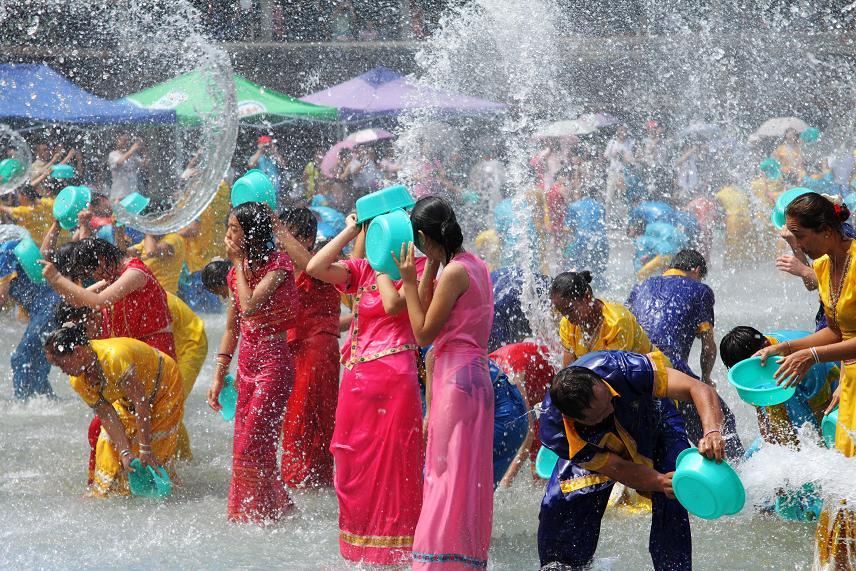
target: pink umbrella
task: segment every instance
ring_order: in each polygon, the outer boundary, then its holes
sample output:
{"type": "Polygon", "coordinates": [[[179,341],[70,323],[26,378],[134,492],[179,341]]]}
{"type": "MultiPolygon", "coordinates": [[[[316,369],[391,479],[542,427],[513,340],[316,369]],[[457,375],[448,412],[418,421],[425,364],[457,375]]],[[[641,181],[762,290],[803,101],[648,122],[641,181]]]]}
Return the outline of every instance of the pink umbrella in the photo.
{"type": "Polygon", "coordinates": [[[394,134],[382,129],[364,129],[353,133],[334,145],[326,152],[321,164],[321,170],[324,175],[328,177],[334,177],[333,171],[339,159],[339,155],[342,149],[350,149],[358,145],[371,143],[382,140],[393,138],[394,134]]]}

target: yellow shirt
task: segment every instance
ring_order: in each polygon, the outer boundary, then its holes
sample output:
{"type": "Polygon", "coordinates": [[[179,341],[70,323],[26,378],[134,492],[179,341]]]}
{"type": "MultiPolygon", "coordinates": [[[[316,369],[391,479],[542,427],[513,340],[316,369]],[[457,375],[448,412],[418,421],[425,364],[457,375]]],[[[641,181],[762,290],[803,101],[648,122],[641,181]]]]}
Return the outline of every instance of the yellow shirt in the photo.
{"type": "Polygon", "coordinates": [[[587,340],[579,326],[570,323],[567,318],[562,318],[560,325],[560,335],[561,341],[566,350],[580,357],[592,351],[609,350],[618,350],[646,354],[651,353],[655,349],[646,334],[630,311],[622,305],[610,302],[603,302],[603,323],[592,339],[587,340]]]}
{"type": "MultiPolygon", "coordinates": [[[[835,329],[836,323],[844,341],[856,337],[856,240],[852,240],[849,249],[850,260],[836,306],[834,320],[831,304],[831,287],[835,288],[838,284],[830,285],[831,264],[828,256],[824,255],[813,262],[814,269],[818,280],[819,295],[830,327],[835,329]]],[[[844,361],[844,374],[841,379],[841,393],[835,442],[835,447],[847,456],[856,456],[856,440],[849,432],[856,429],[856,359],[844,361]]]]}
{"type": "Polygon", "coordinates": [[[142,242],[133,247],[140,253],[142,260],[155,276],[166,292],[177,294],[179,285],[179,280],[186,254],[185,238],[176,233],[164,235],[160,241],[170,245],[174,254],[170,256],[165,255],[149,257],[144,254],[142,242]]]}
{"type": "Polygon", "coordinates": [[[225,181],[221,181],[214,199],[198,218],[200,225],[200,235],[186,239],[186,260],[189,271],[193,273],[201,270],[215,257],[224,255],[225,251],[224,240],[227,220],[230,209],[230,187],[225,181]]]}
{"type": "Polygon", "coordinates": [[[168,307],[172,317],[173,336],[175,344],[178,366],[182,379],[186,395],[192,387],[198,375],[207,356],[208,343],[203,320],[196,315],[189,306],[176,296],[167,292],[168,307]]]}
{"type": "Polygon", "coordinates": [[[50,198],[39,198],[33,205],[12,207],[9,211],[17,224],[23,227],[28,231],[35,242],[40,245],[47,232],[54,221],[53,214],[54,199],[50,198]]]}
{"type": "Polygon", "coordinates": [[[129,338],[111,338],[100,340],[92,340],[90,344],[98,359],[104,374],[105,385],[100,387],[90,383],[84,376],[76,376],[69,378],[72,387],[88,405],[95,406],[102,398],[107,402],[120,404],[127,409],[130,402],[125,392],[125,382],[132,376],[143,383],[145,393],[151,395],[155,390],[160,358],[174,367],[172,359],[141,341],[129,338]]]}
{"type": "Polygon", "coordinates": [[[750,210],[750,203],[749,196],[737,187],[731,186],[726,186],[716,193],[715,197],[721,204],[726,216],[739,217],[748,217],[750,210]]]}

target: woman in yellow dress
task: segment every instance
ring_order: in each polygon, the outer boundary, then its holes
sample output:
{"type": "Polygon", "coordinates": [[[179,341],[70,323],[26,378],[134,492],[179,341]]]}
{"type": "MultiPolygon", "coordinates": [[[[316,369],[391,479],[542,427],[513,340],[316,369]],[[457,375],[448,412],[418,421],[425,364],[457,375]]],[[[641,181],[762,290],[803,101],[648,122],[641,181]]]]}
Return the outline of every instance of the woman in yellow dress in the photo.
{"type": "Polygon", "coordinates": [[[94,496],[129,495],[127,473],[134,470],[130,464],[137,457],[142,465],[163,466],[172,476],[179,426],[183,415],[184,395],[179,369],[171,358],[143,342],[129,338],[115,338],[89,341],[83,324],[62,328],[49,335],[45,342],[45,351],[48,361],[70,376],[70,385],[102,420],[102,428],[96,448],[96,467],[91,492],[94,496]]]}
{"type": "MultiPolygon", "coordinates": [[[[799,340],[775,344],[756,353],[764,359],[772,355],[785,355],[776,373],[779,383],[790,386],[803,380],[811,366],[817,363],[843,361],[843,375],[827,412],[837,404],[839,409],[835,448],[847,457],[856,456],[856,442],[851,434],[856,428],[856,266],[856,241],[849,238],[842,232],[842,222],[848,219],[850,214],[846,206],[834,204],[818,193],[808,193],[794,200],[786,210],[786,227],[793,235],[801,250],[812,258],[820,295],[828,325],[815,333],[799,340]]],[[[837,502],[826,501],[818,523],[815,567],[822,569],[856,569],[856,511],[843,500],[837,502]]]]}

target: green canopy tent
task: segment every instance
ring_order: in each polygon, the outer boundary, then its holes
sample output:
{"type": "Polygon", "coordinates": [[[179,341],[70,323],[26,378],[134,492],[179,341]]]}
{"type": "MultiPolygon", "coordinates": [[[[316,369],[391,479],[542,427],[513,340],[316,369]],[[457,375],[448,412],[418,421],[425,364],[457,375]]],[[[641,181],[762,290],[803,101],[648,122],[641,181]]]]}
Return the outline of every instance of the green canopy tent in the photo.
{"type": "MultiPolygon", "coordinates": [[[[339,111],[335,108],[307,103],[254,83],[237,74],[234,74],[237,114],[243,125],[257,125],[274,126],[299,120],[322,121],[337,121],[339,111]]],[[[206,87],[208,81],[200,71],[194,71],[174,78],[136,93],[127,96],[123,99],[146,109],[170,109],[175,110],[179,124],[194,125],[201,123],[201,117],[212,111],[212,100],[206,87]]]]}

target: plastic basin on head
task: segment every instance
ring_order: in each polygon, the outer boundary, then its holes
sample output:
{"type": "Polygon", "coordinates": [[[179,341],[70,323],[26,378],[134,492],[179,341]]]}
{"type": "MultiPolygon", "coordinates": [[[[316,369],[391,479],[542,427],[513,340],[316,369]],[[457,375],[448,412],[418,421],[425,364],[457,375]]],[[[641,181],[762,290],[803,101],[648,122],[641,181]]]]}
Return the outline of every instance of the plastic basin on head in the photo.
{"type": "Polygon", "coordinates": [[[51,177],[55,179],[70,179],[74,178],[75,174],[75,168],[71,165],[63,164],[54,165],[51,169],[51,177]]]}
{"type": "Polygon", "coordinates": [[[37,262],[43,260],[39,247],[31,238],[28,237],[21,240],[13,249],[13,253],[29,279],[34,283],[44,283],[43,266],[37,262]]]}
{"type": "Polygon", "coordinates": [[[218,398],[218,402],[222,408],[220,412],[223,419],[227,421],[231,421],[235,418],[238,394],[234,383],[235,379],[231,373],[225,376],[225,383],[218,398]]]}
{"type": "Polygon", "coordinates": [[[239,178],[233,185],[231,192],[231,202],[233,207],[249,202],[263,202],[268,204],[274,211],[276,207],[276,191],[270,179],[260,170],[256,169],[252,169],[239,178]]]}
{"type": "Polygon", "coordinates": [[[824,441],[829,448],[833,448],[835,445],[835,440],[838,421],[838,416],[839,408],[835,407],[832,411],[824,416],[821,423],[821,430],[824,441]]]}
{"type": "Polygon", "coordinates": [[[742,400],[750,404],[758,406],[771,406],[783,403],[793,397],[796,391],[795,385],[789,388],[778,385],[774,376],[782,357],[772,357],[768,359],[766,365],[762,366],[760,357],[751,357],[737,363],[729,370],[728,375],[729,382],[734,386],[742,400]]]}
{"type": "Polygon", "coordinates": [[[85,186],[66,186],[56,197],[53,208],[53,215],[63,229],[67,230],[71,230],[77,227],[78,223],[77,216],[79,212],[88,207],[91,200],[91,190],[85,186]]]}
{"type": "Polygon", "coordinates": [[[355,204],[357,217],[357,223],[362,223],[383,214],[391,212],[395,210],[411,208],[415,203],[415,201],[404,185],[394,185],[369,194],[358,199],[355,204]]]}
{"type": "Polygon", "coordinates": [[[402,210],[396,210],[391,212],[374,217],[366,233],[366,256],[372,268],[376,271],[387,274],[391,279],[396,280],[400,279],[400,273],[392,256],[393,251],[398,258],[402,245],[413,241],[413,233],[412,226],[409,216],[402,210]]]}
{"type": "Polygon", "coordinates": [[[809,127],[800,134],[800,139],[805,143],[812,143],[817,141],[820,137],[821,132],[818,128],[814,127],[809,127]]]}
{"type": "Polygon", "coordinates": [[[151,202],[150,198],[136,192],[133,192],[125,197],[120,201],[120,205],[124,207],[126,211],[136,215],[141,214],[151,202]]]}
{"type": "Polygon", "coordinates": [[[803,187],[796,187],[783,192],[778,198],[771,213],[771,220],[775,227],[780,229],[785,226],[786,219],[785,212],[790,203],[800,196],[805,194],[814,192],[813,190],[803,187]]]}
{"type": "Polygon", "coordinates": [[[13,178],[23,173],[24,169],[20,161],[16,159],[9,158],[0,161],[0,183],[8,182],[13,178]]]}
{"type": "Polygon", "coordinates": [[[542,445],[536,457],[535,467],[536,473],[539,478],[549,480],[551,477],[556,464],[559,459],[558,455],[553,451],[542,445]]]}
{"type": "Polygon", "coordinates": [[[745,490],[737,474],[727,462],[717,463],[702,456],[696,448],[688,448],[678,456],[672,483],[676,498],[687,511],[698,517],[705,519],[716,519],[724,515],[732,515],[740,511],[745,503],[745,490]]]}
{"type": "Polygon", "coordinates": [[[767,178],[772,179],[777,179],[781,178],[781,167],[780,163],[776,160],[772,158],[767,158],[760,163],[758,168],[763,172],[767,178]]]}

